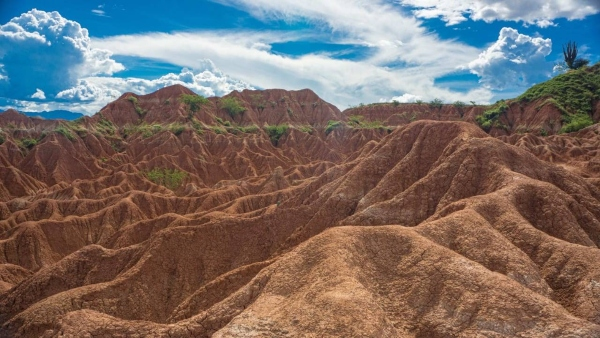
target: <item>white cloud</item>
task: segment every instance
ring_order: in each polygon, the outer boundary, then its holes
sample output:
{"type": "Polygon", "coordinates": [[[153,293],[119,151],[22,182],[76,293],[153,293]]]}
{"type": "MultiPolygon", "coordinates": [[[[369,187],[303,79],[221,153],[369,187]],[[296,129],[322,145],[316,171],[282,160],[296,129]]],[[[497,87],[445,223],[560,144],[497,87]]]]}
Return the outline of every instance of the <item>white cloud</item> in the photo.
{"type": "MultiPolygon", "coordinates": [[[[68,75],[65,81],[56,81],[51,89],[42,86],[47,96],[56,99],[46,105],[61,106],[71,102],[81,111],[92,113],[127,90],[143,94],[171,84],[180,83],[205,96],[222,95],[232,90],[250,87],[296,89],[311,88],[325,99],[341,107],[362,102],[374,102],[382,97],[389,98],[405,92],[400,98],[410,100],[409,94],[427,100],[438,98],[447,101],[461,100],[487,102],[494,96],[490,89],[478,88],[465,92],[458,92],[436,86],[434,79],[455,72],[457,68],[466,69],[471,61],[481,52],[477,49],[454,40],[443,40],[422,26],[421,22],[394,6],[381,0],[367,2],[360,0],[332,0],[324,2],[301,2],[294,0],[280,0],[276,2],[265,0],[222,0],[221,3],[245,10],[261,20],[307,21],[312,29],[299,32],[214,31],[194,32],[152,33],[118,36],[90,40],[85,29],[53,12],[30,12],[23,15],[38,17],[51,16],[59,28],[70,22],[77,34],[61,34],[71,47],[69,51],[40,49],[48,41],[54,47],[58,38],[49,39],[47,34],[37,29],[23,29],[24,40],[32,44],[37,37],[45,42],[36,42],[34,50],[56,54],[56,59],[63,58],[75,49],[76,62],[60,60],[51,68],[68,75]],[[110,58],[114,54],[158,60],[195,70],[184,69],[180,74],[168,74],[156,80],[105,77],[124,67],[110,58]],[[367,51],[358,59],[341,59],[334,53],[317,51],[297,56],[282,55],[273,51],[273,44],[306,40],[343,45],[351,51],[359,47],[367,51]],[[219,71],[206,64],[207,60],[213,60],[224,72],[219,71]]],[[[13,38],[13,53],[21,47],[13,38]]],[[[30,78],[22,83],[40,85],[30,78]]],[[[18,71],[4,72],[9,78],[18,71]]],[[[48,75],[46,83],[54,80],[48,75]]]]}
{"type": "Polygon", "coordinates": [[[106,14],[104,10],[98,9],[95,9],[91,10],[92,13],[98,16],[106,16],[106,14]]]}
{"type": "Polygon", "coordinates": [[[92,40],[95,47],[111,50],[116,54],[155,59],[182,66],[194,68],[199,57],[213,60],[226,74],[262,88],[279,88],[292,89],[311,88],[325,99],[341,107],[362,102],[373,102],[382,97],[391,97],[400,92],[410,92],[426,99],[439,98],[450,100],[463,96],[484,95],[473,99],[482,102],[491,98],[492,94],[488,90],[465,93],[459,93],[435,86],[434,82],[436,78],[455,72],[458,67],[465,67],[480,53],[478,49],[453,40],[443,40],[423,27],[420,21],[404,13],[397,7],[381,1],[340,0],[304,2],[293,0],[270,1],[266,0],[224,0],[219,2],[248,12],[262,20],[279,20],[308,22],[314,27],[311,38],[323,42],[344,45],[351,50],[358,45],[369,50],[362,59],[338,59],[334,54],[326,52],[315,52],[291,57],[273,52],[271,46],[277,42],[295,41],[307,38],[297,33],[287,33],[240,31],[152,33],[135,35],[116,36],[92,40]],[[437,52],[431,53],[433,45],[437,52]]]}
{"type": "Polygon", "coordinates": [[[9,77],[10,85],[0,86],[0,95],[19,99],[28,97],[39,86],[49,96],[54,96],[60,91],[68,88],[76,84],[78,79],[82,77],[104,74],[110,75],[125,68],[111,58],[112,53],[106,50],[95,49],[90,46],[90,39],[87,30],[81,27],[79,23],[64,18],[57,12],[47,12],[34,9],[30,11],[12,19],[0,27],[0,62],[3,68],[4,76],[9,77]]]}
{"type": "Polygon", "coordinates": [[[417,101],[418,100],[422,100],[422,97],[408,93],[405,93],[405,94],[398,96],[393,97],[390,101],[391,102],[396,101],[400,103],[412,103],[417,101]]]}
{"type": "MultiPolygon", "coordinates": [[[[252,48],[255,38],[250,32],[246,32],[244,40],[240,41],[237,34],[229,35],[223,31],[216,35],[205,33],[156,33],[140,35],[120,36],[94,41],[94,45],[109,49],[118,54],[163,60],[173,64],[189,67],[196,67],[198,55],[213,60],[226,74],[261,88],[275,88],[294,89],[311,88],[325,99],[341,107],[362,102],[375,102],[381,97],[390,97],[400,91],[404,92],[409,91],[426,98],[438,97],[449,100],[462,94],[433,86],[435,78],[455,71],[457,65],[463,63],[465,67],[477,54],[456,53],[437,63],[418,65],[402,68],[377,65],[371,58],[367,60],[348,60],[336,59],[324,54],[308,54],[296,57],[291,57],[272,53],[268,50],[252,48]]],[[[485,101],[491,97],[491,93],[478,91],[477,95],[484,94],[478,101],[485,101]]]]}
{"type": "Polygon", "coordinates": [[[41,90],[38,88],[36,88],[36,92],[30,96],[32,97],[30,98],[44,100],[46,99],[45,93],[41,90]]]}
{"type": "Polygon", "coordinates": [[[554,25],[553,20],[560,18],[565,18],[569,20],[583,19],[587,16],[600,12],[600,3],[596,0],[530,0],[526,1],[518,0],[474,0],[470,1],[454,0],[400,0],[401,4],[415,8],[414,13],[419,18],[440,18],[449,25],[454,25],[467,20],[467,16],[473,20],[482,20],[486,22],[490,22],[498,20],[523,22],[527,24],[535,24],[542,28],[554,25]]]}
{"type": "Polygon", "coordinates": [[[552,42],[550,38],[533,37],[521,34],[515,29],[505,27],[500,30],[499,39],[486,50],[480,54],[478,58],[469,63],[468,67],[472,72],[480,77],[480,81],[486,88],[495,89],[518,86],[527,86],[547,79],[551,76],[552,64],[546,61],[545,57],[549,55],[552,49],[552,42]]]}
{"type": "MultiPolygon", "coordinates": [[[[11,101],[14,107],[18,109],[27,109],[27,111],[38,111],[62,109],[69,105],[78,112],[91,115],[126,92],[134,92],[138,94],[146,94],[171,85],[180,84],[205,97],[225,95],[235,90],[255,89],[246,83],[229,78],[219,70],[210,62],[206,60],[201,63],[205,66],[204,70],[195,72],[189,69],[184,69],[178,74],[170,73],[157,79],[149,80],[133,78],[99,77],[90,77],[80,80],[77,85],[57,94],[55,101],[39,103],[22,100],[11,101]]],[[[5,105],[4,109],[10,107],[5,105]]]]}

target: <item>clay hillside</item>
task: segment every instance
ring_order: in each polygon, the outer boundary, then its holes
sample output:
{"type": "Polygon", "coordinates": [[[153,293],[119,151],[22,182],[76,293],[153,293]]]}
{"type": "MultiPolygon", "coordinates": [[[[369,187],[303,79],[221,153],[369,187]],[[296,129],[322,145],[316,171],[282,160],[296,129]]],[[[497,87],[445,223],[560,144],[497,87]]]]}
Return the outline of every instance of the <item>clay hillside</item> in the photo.
{"type": "Polygon", "coordinates": [[[182,86],[167,87],[149,95],[125,94],[94,115],[70,122],[29,118],[13,110],[0,113],[0,337],[600,337],[600,125],[594,123],[600,119],[600,65],[562,74],[535,86],[517,98],[486,106],[457,102],[390,103],[359,106],[342,112],[309,90],[292,91],[276,90],[233,92],[225,97],[204,99],[182,86]]]}

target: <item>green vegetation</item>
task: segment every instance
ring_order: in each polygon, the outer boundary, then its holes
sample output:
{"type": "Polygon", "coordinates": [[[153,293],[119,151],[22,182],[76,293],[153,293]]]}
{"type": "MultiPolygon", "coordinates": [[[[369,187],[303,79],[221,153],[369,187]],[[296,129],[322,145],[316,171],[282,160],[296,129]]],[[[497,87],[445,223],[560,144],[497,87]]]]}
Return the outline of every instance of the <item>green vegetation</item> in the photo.
{"type": "Polygon", "coordinates": [[[117,128],[115,126],[111,121],[107,120],[104,116],[100,114],[100,118],[97,123],[96,126],[96,130],[102,134],[107,135],[114,135],[117,128]]]}
{"type": "Polygon", "coordinates": [[[430,109],[441,109],[443,105],[443,101],[437,98],[436,98],[429,102],[430,109]]]}
{"type": "Polygon", "coordinates": [[[241,126],[235,127],[235,129],[243,133],[257,133],[261,130],[260,129],[257,125],[253,124],[255,125],[243,126],[241,126]]]}
{"type": "Polygon", "coordinates": [[[68,127],[76,133],[82,138],[87,136],[88,130],[84,127],[83,122],[84,121],[83,117],[74,120],[67,123],[68,127]]]}
{"type": "Polygon", "coordinates": [[[584,67],[566,72],[555,77],[547,81],[533,86],[516,99],[521,102],[530,102],[546,98],[547,99],[536,108],[540,109],[544,106],[550,104],[557,108],[561,113],[564,124],[559,133],[574,132],[593,124],[591,116],[593,109],[593,104],[600,99],[600,64],[596,64],[591,67],[584,67]]]}
{"type": "Polygon", "coordinates": [[[302,126],[298,126],[298,130],[299,130],[304,133],[312,134],[314,130],[311,125],[300,125],[302,126]]]}
{"type": "Polygon", "coordinates": [[[177,136],[181,134],[186,128],[186,126],[180,123],[173,123],[169,125],[168,126],[168,130],[177,136]]]}
{"type": "Polygon", "coordinates": [[[72,141],[75,139],[73,135],[69,129],[65,126],[63,125],[59,125],[58,127],[54,129],[54,131],[64,136],[69,140],[72,141]]]}
{"type": "Polygon", "coordinates": [[[202,125],[197,119],[193,118],[191,120],[192,129],[193,128],[195,132],[199,135],[201,135],[204,133],[203,129],[204,129],[202,125]]]}
{"type": "Polygon", "coordinates": [[[252,96],[251,94],[252,106],[256,109],[261,113],[264,110],[266,106],[266,102],[262,95],[260,94],[253,94],[252,96]]]}
{"type": "Polygon", "coordinates": [[[232,126],[230,121],[226,121],[222,119],[219,117],[215,117],[215,121],[221,125],[223,126],[230,127],[232,126]]]}
{"type": "Polygon", "coordinates": [[[179,97],[179,101],[184,104],[188,105],[188,107],[191,113],[191,115],[199,110],[201,106],[209,102],[208,99],[207,99],[200,95],[190,94],[181,94],[179,97]]]}
{"type": "Polygon", "coordinates": [[[559,133],[568,133],[578,131],[593,124],[592,118],[586,114],[578,113],[576,114],[563,116],[563,120],[566,124],[562,127],[559,133]]]}
{"type": "Polygon", "coordinates": [[[221,98],[220,102],[221,108],[227,111],[229,115],[233,118],[237,115],[238,115],[246,111],[246,110],[241,104],[237,98],[233,97],[223,97],[225,98],[221,98]]]}
{"type": "Polygon", "coordinates": [[[497,102],[493,107],[483,112],[483,114],[476,117],[476,122],[480,125],[483,130],[489,131],[493,127],[498,125],[498,120],[501,114],[504,114],[509,108],[505,101],[501,100],[501,101],[497,102]]]}
{"type": "Polygon", "coordinates": [[[125,139],[129,136],[134,134],[141,133],[143,138],[148,138],[164,130],[164,126],[157,124],[149,125],[144,123],[139,125],[128,125],[124,127],[123,132],[125,139]]]}
{"type": "Polygon", "coordinates": [[[424,103],[424,101],[419,99],[420,100],[416,100],[415,103],[418,105],[420,105],[424,103]]]}
{"type": "Polygon", "coordinates": [[[591,114],[592,110],[592,103],[600,99],[600,63],[591,67],[575,70],[559,75],[545,82],[533,86],[516,99],[522,102],[531,102],[543,98],[550,97],[561,104],[569,114],[576,114],[578,113],[591,114]]]}
{"type": "Polygon", "coordinates": [[[145,113],[145,111],[139,106],[137,98],[133,96],[130,96],[126,99],[132,103],[136,112],[139,116],[143,116],[145,113]]]}
{"type": "Polygon", "coordinates": [[[360,115],[352,115],[348,117],[348,125],[354,128],[365,129],[385,129],[385,127],[382,122],[377,120],[375,121],[365,121],[364,116],[360,115]]]}
{"type": "Polygon", "coordinates": [[[400,102],[396,100],[393,100],[392,103],[392,105],[396,107],[400,105],[400,102]]]}
{"type": "Polygon", "coordinates": [[[325,130],[325,134],[327,135],[331,133],[333,130],[338,128],[342,126],[343,123],[340,121],[329,120],[327,126],[325,130]]]}
{"type": "Polygon", "coordinates": [[[5,134],[3,133],[1,129],[0,130],[0,145],[2,145],[6,140],[5,134]]]}
{"type": "Polygon", "coordinates": [[[150,171],[146,172],[146,177],[153,183],[167,187],[169,189],[174,190],[181,186],[181,185],[187,176],[186,172],[175,169],[159,168],[155,168],[150,171]]]}
{"type": "Polygon", "coordinates": [[[464,109],[466,105],[464,102],[460,101],[455,101],[453,104],[453,105],[457,110],[458,113],[461,118],[464,116],[464,109]]]}
{"type": "Polygon", "coordinates": [[[563,44],[563,49],[564,61],[566,65],[569,69],[578,69],[588,65],[590,60],[585,59],[577,58],[578,51],[576,42],[569,41],[566,46],[563,44]]]}
{"type": "Polygon", "coordinates": [[[285,124],[281,125],[265,126],[264,129],[269,137],[271,141],[275,146],[277,145],[280,138],[286,133],[289,128],[288,124],[285,124]]]}
{"type": "Polygon", "coordinates": [[[227,132],[228,131],[224,128],[219,126],[209,126],[209,129],[216,133],[217,134],[226,134],[227,132]]]}
{"type": "Polygon", "coordinates": [[[32,148],[38,144],[38,140],[31,138],[24,138],[18,141],[20,147],[30,149],[32,148]]]}

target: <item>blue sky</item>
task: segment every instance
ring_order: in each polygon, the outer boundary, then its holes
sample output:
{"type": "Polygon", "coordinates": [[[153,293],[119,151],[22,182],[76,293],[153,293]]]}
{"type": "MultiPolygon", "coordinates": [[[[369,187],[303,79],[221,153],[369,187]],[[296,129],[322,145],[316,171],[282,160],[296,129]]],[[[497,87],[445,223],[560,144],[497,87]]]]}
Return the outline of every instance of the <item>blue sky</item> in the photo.
{"type": "Polygon", "coordinates": [[[0,109],[14,108],[24,111],[63,109],[92,114],[125,92],[148,93],[179,82],[203,96],[222,96],[233,90],[273,88],[295,89],[310,88],[323,98],[343,109],[356,104],[397,100],[401,102],[439,98],[446,102],[460,101],[484,103],[517,96],[530,86],[554,76],[553,67],[562,57],[562,45],[573,39],[579,44],[581,56],[594,63],[600,61],[600,3],[596,0],[465,1],[453,0],[331,0],[327,1],[267,0],[182,0],[170,3],[146,1],[43,1],[22,0],[0,2],[0,109]]]}

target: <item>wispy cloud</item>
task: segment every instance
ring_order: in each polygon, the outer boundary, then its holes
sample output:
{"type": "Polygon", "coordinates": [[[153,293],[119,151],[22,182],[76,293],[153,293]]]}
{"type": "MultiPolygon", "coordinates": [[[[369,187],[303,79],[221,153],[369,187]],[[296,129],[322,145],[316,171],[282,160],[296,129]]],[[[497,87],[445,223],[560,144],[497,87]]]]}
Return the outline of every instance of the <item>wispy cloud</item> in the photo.
{"type": "Polygon", "coordinates": [[[106,11],[104,10],[105,6],[106,5],[102,4],[98,6],[97,7],[96,9],[92,9],[91,12],[95,15],[103,17],[109,17],[106,15],[106,11]]]}
{"type": "Polygon", "coordinates": [[[106,16],[106,12],[103,10],[98,9],[95,9],[91,10],[92,13],[98,16],[102,16],[104,17],[106,16]]]}
{"type": "MultiPolygon", "coordinates": [[[[272,53],[267,47],[256,48],[256,42],[267,43],[268,34],[247,32],[243,34],[211,33],[156,33],[137,35],[118,36],[94,41],[94,46],[109,49],[117,54],[157,59],[192,68],[198,68],[198,57],[210,59],[227,74],[233,77],[262,88],[284,88],[291,89],[312,88],[325,98],[342,107],[361,102],[375,102],[381,99],[399,95],[409,91],[425,98],[438,97],[445,100],[452,100],[458,97],[469,98],[476,95],[480,101],[489,99],[492,94],[486,90],[478,90],[467,93],[458,93],[434,86],[434,78],[456,71],[456,66],[465,65],[478,56],[476,50],[470,55],[462,53],[449,54],[444,62],[397,67],[390,67],[377,64],[372,56],[365,60],[335,59],[326,54],[315,53],[292,57],[272,53]]],[[[272,40],[280,40],[275,33],[272,40]]]]}
{"type": "Polygon", "coordinates": [[[454,25],[469,19],[489,22],[501,20],[522,22],[529,25],[536,25],[543,28],[555,25],[553,21],[558,18],[566,18],[570,20],[582,19],[588,16],[600,12],[600,3],[596,0],[582,0],[578,1],[568,0],[530,0],[526,1],[518,0],[474,0],[470,1],[456,0],[400,0],[401,4],[414,8],[413,13],[420,18],[440,18],[449,25],[454,25]]]}
{"type": "Polygon", "coordinates": [[[291,33],[242,31],[151,33],[146,34],[118,36],[94,40],[94,46],[110,50],[117,54],[156,59],[183,66],[194,68],[199,57],[211,59],[218,67],[231,76],[263,88],[281,88],[296,89],[309,87],[315,90],[326,99],[342,107],[361,102],[378,101],[383,98],[387,100],[408,92],[426,99],[437,97],[446,100],[464,99],[476,97],[479,102],[491,99],[492,93],[484,89],[475,89],[469,92],[455,92],[434,86],[435,78],[456,72],[461,67],[465,68],[480,53],[478,49],[456,41],[442,39],[422,26],[420,21],[405,13],[398,7],[379,1],[366,2],[353,0],[347,1],[340,0],[303,2],[284,0],[274,2],[265,0],[224,0],[219,3],[247,11],[260,20],[305,21],[311,23],[313,39],[343,45],[352,50],[358,45],[370,49],[365,57],[354,59],[340,59],[331,53],[315,51],[304,55],[288,56],[272,52],[270,46],[281,41],[296,41],[302,38],[291,33]]]}

